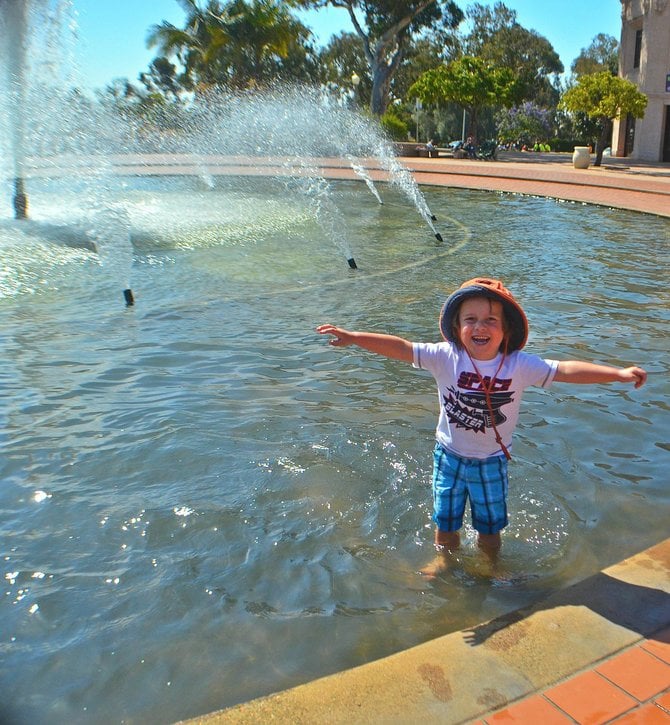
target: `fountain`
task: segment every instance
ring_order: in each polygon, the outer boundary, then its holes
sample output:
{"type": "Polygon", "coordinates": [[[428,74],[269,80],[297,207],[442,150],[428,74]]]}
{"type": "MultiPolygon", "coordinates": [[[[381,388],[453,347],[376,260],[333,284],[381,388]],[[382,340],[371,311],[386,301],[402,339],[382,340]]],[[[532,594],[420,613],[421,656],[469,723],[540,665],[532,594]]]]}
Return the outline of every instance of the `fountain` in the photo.
{"type": "MultiPolygon", "coordinates": [[[[358,269],[348,238],[345,218],[333,203],[331,185],[320,168],[325,159],[339,159],[361,178],[379,202],[380,197],[362,159],[373,156],[392,182],[398,185],[441,243],[443,239],[432,224],[435,220],[411,175],[395,159],[392,147],[382,136],[376,125],[315,89],[282,87],[275,92],[241,94],[216,92],[199,95],[186,109],[165,109],[162,117],[136,119],[69,91],[61,78],[51,87],[41,74],[27,72],[28,60],[38,50],[29,43],[45,15],[57,26],[49,12],[58,15],[47,0],[31,3],[20,0],[7,0],[0,6],[6,41],[1,49],[9,81],[3,109],[10,143],[2,152],[3,160],[13,165],[15,218],[27,219],[26,177],[44,176],[54,179],[76,180],[83,213],[104,205],[117,160],[137,156],[139,165],[152,164],[151,154],[169,152],[174,163],[188,156],[204,181],[208,180],[208,164],[242,159],[246,164],[264,165],[267,159],[276,159],[275,172],[293,181],[293,187],[310,199],[325,241],[344,252],[350,269],[358,269]]],[[[94,220],[90,232],[82,244],[96,246],[103,240],[94,220]]],[[[124,297],[129,305],[135,300],[129,286],[124,288],[124,297]]],[[[56,43],[61,42],[62,32],[55,32],[56,43]]],[[[58,50],[50,44],[49,54],[58,50]]]]}
{"type": "MultiPolygon", "coordinates": [[[[131,722],[164,723],[192,717],[365,662],[526,605],[666,536],[667,328],[670,304],[657,267],[668,240],[668,220],[534,198],[405,186],[383,139],[366,120],[313,92],[279,89],[263,95],[218,94],[190,108],[170,131],[159,118],[150,126],[121,120],[79,95],[42,91],[27,127],[22,175],[30,195],[30,218],[15,220],[7,202],[0,211],[0,338],[3,344],[0,485],[3,596],[1,600],[0,720],[63,723],[131,722]],[[553,356],[640,362],[652,373],[646,388],[533,391],[528,395],[514,449],[510,500],[511,522],[504,539],[500,577],[485,572],[469,527],[457,565],[437,582],[425,582],[416,572],[433,554],[429,477],[435,410],[433,381],[407,367],[347,349],[335,351],[312,331],[325,321],[437,340],[437,314],[445,295],[465,279],[485,271],[501,275],[523,301],[531,321],[530,349],[553,356]],[[433,209],[449,243],[422,243],[433,209]],[[142,304],[119,310],[113,295],[131,284],[142,304]],[[357,271],[340,270],[337,259],[355,260],[357,271]],[[343,169],[355,179],[332,180],[343,169]]],[[[3,145],[4,197],[10,199],[16,174],[9,150],[3,145]]]]}

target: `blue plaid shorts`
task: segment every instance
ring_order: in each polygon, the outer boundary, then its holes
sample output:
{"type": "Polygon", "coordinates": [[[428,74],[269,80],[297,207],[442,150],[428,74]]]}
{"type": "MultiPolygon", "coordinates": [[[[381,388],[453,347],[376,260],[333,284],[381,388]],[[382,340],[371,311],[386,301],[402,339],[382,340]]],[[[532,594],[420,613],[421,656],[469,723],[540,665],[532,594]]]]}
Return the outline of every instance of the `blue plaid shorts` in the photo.
{"type": "Polygon", "coordinates": [[[473,526],[480,534],[497,534],[508,524],[507,501],[508,484],[507,467],[507,459],[503,456],[494,456],[484,459],[463,458],[447,451],[438,442],[434,449],[433,489],[433,519],[439,530],[448,532],[459,530],[462,526],[467,498],[469,499],[473,526]]]}

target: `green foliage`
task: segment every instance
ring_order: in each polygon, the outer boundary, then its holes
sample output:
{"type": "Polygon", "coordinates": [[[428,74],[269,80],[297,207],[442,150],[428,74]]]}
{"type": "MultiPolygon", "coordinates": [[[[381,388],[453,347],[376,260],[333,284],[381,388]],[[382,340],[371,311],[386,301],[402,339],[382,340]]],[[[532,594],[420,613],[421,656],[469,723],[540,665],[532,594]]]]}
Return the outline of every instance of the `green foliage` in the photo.
{"type": "Polygon", "coordinates": [[[329,42],[321,51],[318,58],[319,76],[320,83],[330,90],[341,93],[345,91],[353,91],[355,95],[356,105],[361,108],[369,104],[371,89],[371,81],[366,71],[368,66],[362,41],[356,34],[343,32],[331,38],[329,42]],[[354,73],[359,77],[359,87],[354,87],[352,80],[354,73]]]}
{"type": "Polygon", "coordinates": [[[290,13],[285,4],[271,0],[232,0],[224,3],[217,0],[209,0],[203,9],[195,0],[180,0],[187,14],[185,26],[182,30],[166,22],[151,28],[147,43],[149,47],[157,47],[165,58],[176,58],[184,69],[181,79],[182,86],[188,89],[215,84],[222,84],[239,88],[265,85],[280,77],[290,75],[297,80],[311,80],[315,72],[315,55],[309,43],[311,32],[290,13]],[[305,74],[301,79],[297,74],[305,74]]]}
{"type": "Polygon", "coordinates": [[[511,71],[491,65],[479,58],[464,56],[447,65],[443,65],[426,72],[411,86],[408,92],[409,97],[419,98],[424,105],[442,106],[451,101],[468,110],[469,134],[478,137],[478,120],[480,111],[487,108],[505,106],[511,103],[514,81],[511,71]]]}
{"type": "Polygon", "coordinates": [[[562,73],[564,68],[558,55],[549,41],[535,31],[526,29],[518,23],[516,11],[509,9],[500,1],[492,8],[476,3],[467,10],[472,24],[472,30],[463,40],[463,45],[468,54],[478,57],[491,64],[511,71],[515,79],[515,85],[512,91],[514,105],[520,105],[525,101],[533,101],[537,104],[546,107],[555,105],[558,99],[557,74],[562,73]]]}
{"type": "MultiPolygon", "coordinates": [[[[591,144],[615,117],[629,112],[638,117],[644,112],[645,99],[621,88],[605,88],[603,80],[596,89],[575,83],[575,90],[565,91],[558,113],[560,60],[548,40],[517,23],[517,13],[499,0],[490,6],[476,1],[466,9],[470,23],[465,34],[455,32],[465,15],[453,0],[177,0],[187,15],[182,29],[164,22],[151,28],[148,44],[160,50],[146,72],[140,75],[141,86],[109,89],[107,99],[135,114],[183,103],[189,92],[219,83],[235,88],[266,86],[277,80],[321,83],[325,88],[353,97],[352,74],[361,78],[354,95],[357,108],[369,107],[376,116],[392,108],[384,123],[392,136],[404,138],[418,123],[422,137],[460,138],[465,108],[469,135],[492,138],[498,134],[515,139],[564,138],[570,147],[576,139],[591,144]],[[339,34],[317,55],[310,31],[291,14],[292,8],[322,8],[333,5],[348,10],[353,32],[339,34]],[[553,124],[549,131],[534,115],[512,119],[500,109],[528,107],[528,102],[545,111],[553,124]],[[417,119],[412,101],[416,97],[424,103],[417,119]]],[[[616,72],[618,41],[599,33],[571,66],[578,80],[605,72],[616,72]]]]}
{"type": "Polygon", "coordinates": [[[558,152],[572,152],[575,146],[586,146],[591,145],[592,141],[589,139],[585,140],[584,138],[562,138],[557,137],[550,139],[549,143],[552,150],[558,152]]]}
{"type": "Polygon", "coordinates": [[[399,141],[403,141],[407,140],[409,128],[407,124],[399,118],[391,111],[387,111],[380,119],[380,123],[385,132],[392,140],[399,141]]]}
{"type": "Polygon", "coordinates": [[[564,93],[560,102],[560,107],[570,112],[581,112],[594,119],[601,120],[611,120],[625,116],[629,114],[636,118],[642,118],[646,109],[647,99],[631,81],[613,75],[606,70],[598,73],[580,76],[576,84],[564,93]]]}
{"type": "Polygon", "coordinates": [[[573,62],[571,66],[572,72],[577,76],[592,74],[604,71],[609,71],[612,75],[617,75],[618,71],[618,54],[619,44],[615,37],[600,33],[593,40],[587,49],[582,49],[580,54],[573,62]]]}
{"type": "Polygon", "coordinates": [[[596,159],[593,165],[600,166],[603,150],[611,135],[613,120],[630,115],[635,118],[643,118],[648,100],[631,81],[613,75],[607,70],[598,73],[580,76],[576,84],[565,92],[561,98],[560,107],[568,112],[585,114],[589,118],[595,120],[601,128],[596,148],[596,159]]]}
{"type": "Polygon", "coordinates": [[[421,75],[408,91],[409,98],[417,97],[425,104],[437,105],[451,101],[469,109],[495,105],[507,105],[511,100],[514,80],[511,72],[506,68],[496,67],[476,57],[464,56],[447,65],[440,66],[421,75]]]}
{"type": "Polygon", "coordinates": [[[320,8],[330,5],[347,8],[355,31],[363,43],[371,80],[370,109],[373,114],[380,116],[384,113],[390,100],[391,83],[403,60],[407,46],[412,39],[424,33],[440,34],[454,30],[465,16],[453,0],[342,0],[287,0],[293,7],[320,8]]]}

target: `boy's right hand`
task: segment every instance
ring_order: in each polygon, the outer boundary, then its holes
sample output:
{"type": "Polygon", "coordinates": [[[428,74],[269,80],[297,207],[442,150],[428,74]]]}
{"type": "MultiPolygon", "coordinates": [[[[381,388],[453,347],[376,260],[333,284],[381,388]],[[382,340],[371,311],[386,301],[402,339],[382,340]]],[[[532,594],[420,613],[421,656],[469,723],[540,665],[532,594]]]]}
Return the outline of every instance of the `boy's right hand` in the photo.
{"type": "Polygon", "coordinates": [[[317,333],[330,335],[334,337],[328,342],[332,346],[342,346],[355,345],[367,351],[387,357],[411,363],[413,359],[413,350],[412,343],[400,337],[377,333],[358,331],[354,332],[329,324],[323,324],[316,328],[317,333]]]}
{"type": "Polygon", "coordinates": [[[325,334],[334,335],[333,339],[329,340],[329,344],[332,346],[346,346],[354,343],[353,335],[348,331],[331,324],[322,324],[315,329],[320,334],[325,334]]]}

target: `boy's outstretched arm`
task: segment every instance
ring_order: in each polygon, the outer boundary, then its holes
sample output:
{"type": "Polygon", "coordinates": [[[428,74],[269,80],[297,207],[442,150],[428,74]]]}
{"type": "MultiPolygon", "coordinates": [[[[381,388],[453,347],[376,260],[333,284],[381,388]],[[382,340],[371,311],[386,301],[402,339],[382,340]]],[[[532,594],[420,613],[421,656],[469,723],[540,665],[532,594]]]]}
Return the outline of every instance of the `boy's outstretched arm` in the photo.
{"type": "Polygon", "coordinates": [[[579,361],[560,361],[553,381],[562,382],[589,384],[618,382],[627,383],[634,383],[635,388],[639,388],[646,382],[647,374],[642,368],[635,366],[624,368],[620,368],[579,361]]]}
{"type": "Polygon", "coordinates": [[[317,327],[316,331],[320,334],[326,334],[334,336],[328,343],[333,346],[343,346],[354,345],[383,356],[411,363],[413,362],[413,354],[412,343],[402,338],[396,336],[374,333],[349,331],[331,324],[324,324],[317,327]]]}

